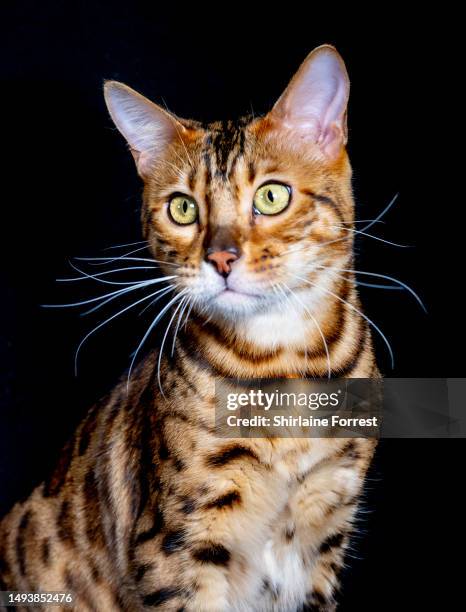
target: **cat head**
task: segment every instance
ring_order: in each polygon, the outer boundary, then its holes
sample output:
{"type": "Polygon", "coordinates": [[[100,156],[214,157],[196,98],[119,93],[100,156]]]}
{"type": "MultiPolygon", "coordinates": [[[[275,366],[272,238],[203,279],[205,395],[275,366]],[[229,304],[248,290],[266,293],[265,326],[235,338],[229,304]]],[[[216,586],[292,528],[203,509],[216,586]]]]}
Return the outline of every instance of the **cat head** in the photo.
{"type": "Polygon", "coordinates": [[[177,274],[177,287],[191,298],[197,311],[218,320],[233,321],[271,310],[283,301],[283,289],[289,289],[309,302],[312,298],[312,287],[304,284],[302,278],[322,280],[328,263],[349,257],[352,247],[350,235],[344,227],[353,220],[353,204],[351,192],[351,171],[345,148],[347,140],[346,115],[350,81],[341,57],[332,46],[324,45],[310,53],[270,112],[266,116],[205,124],[178,118],[121,83],[110,81],[105,83],[105,99],[114,123],[126,139],[144,184],[143,229],[155,259],[167,262],[166,274],[177,274]]]}

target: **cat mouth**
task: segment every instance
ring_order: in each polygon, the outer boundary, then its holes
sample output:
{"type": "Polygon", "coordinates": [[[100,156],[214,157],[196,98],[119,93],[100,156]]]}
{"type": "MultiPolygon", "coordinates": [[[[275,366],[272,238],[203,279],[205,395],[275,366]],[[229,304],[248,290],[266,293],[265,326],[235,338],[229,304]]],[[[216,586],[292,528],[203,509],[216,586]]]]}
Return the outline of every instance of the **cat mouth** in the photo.
{"type": "Polygon", "coordinates": [[[215,297],[220,298],[218,297],[234,298],[238,295],[238,298],[252,298],[257,299],[261,296],[237,290],[227,286],[215,297]]]}

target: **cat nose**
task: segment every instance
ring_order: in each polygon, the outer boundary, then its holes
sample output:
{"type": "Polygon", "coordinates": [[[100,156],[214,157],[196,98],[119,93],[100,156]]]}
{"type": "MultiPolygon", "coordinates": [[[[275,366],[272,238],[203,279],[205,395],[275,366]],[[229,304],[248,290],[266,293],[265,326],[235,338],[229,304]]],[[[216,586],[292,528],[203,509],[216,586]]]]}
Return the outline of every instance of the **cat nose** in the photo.
{"type": "Polygon", "coordinates": [[[218,273],[225,277],[231,272],[231,263],[238,259],[238,253],[236,248],[232,247],[227,250],[217,251],[213,251],[210,249],[207,250],[207,254],[206,259],[215,265],[217,269],[218,273]]]}

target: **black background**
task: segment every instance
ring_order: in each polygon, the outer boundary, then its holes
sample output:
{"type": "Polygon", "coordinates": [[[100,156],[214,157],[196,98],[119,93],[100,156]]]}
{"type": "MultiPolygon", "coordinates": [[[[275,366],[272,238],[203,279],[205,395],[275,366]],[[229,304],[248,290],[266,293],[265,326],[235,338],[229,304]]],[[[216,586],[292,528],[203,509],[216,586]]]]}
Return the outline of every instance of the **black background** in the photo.
{"type": "MultiPolygon", "coordinates": [[[[452,308],[461,305],[460,242],[451,233],[458,226],[459,204],[447,192],[460,178],[450,165],[452,153],[442,137],[455,130],[461,113],[457,99],[446,112],[440,105],[450,83],[439,37],[440,21],[408,23],[404,14],[393,15],[380,6],[376,15],[366,11],[363,21],[340,14],[317,15],[315,10],[287,6],[272,14],[235,4],[187,11],[180,5],[169,12],[152,3],[16,3],[5,12],[3,23],[1,136],[3,141],[1,229],[0,515],[41,481],[54,464],[58,451],[91,404],[116,383],[149,319],[128,315],[94,336],[82,350],[78,379],[73,376],[74,349],[82,336],[102,319],[80,318],[77,310],[42,309],[40,304],[76,301],[105,291],[92,283],[55,284],[55,278],[70,275],[67,258],[78,255],[101,255],[103,247],[140,240],[139,213],[141,187],[123,140],[109,121],[101,93],[103,78],[120,79],[181,116],[211,120],[268,110],[311,48],[326,41],[335,44],[345,59],[352,83],[349,148],[354,170],[354,185],[358,218],[374,218],[397,192],[399,200],[373,233],[414,247],[402,250],[365,238],[358,240],[358,269],[391,274],[408,283],[420,294],[428,310],[427,316],[405,292],[361,289],[365,309],[389,338],[395,354],[395,368],[392,372],[383,343],[375,339],[384,375],[406,377],[463,376],[461,326],[452,308]]],[[[445,604],[451,589],[448,558],[457,536],[452,516],[458,507],[456,484],[461,477],[462,441],[402,440],[381,442],[368,483],[366,505],[354,546],[351,572],[345,577],[341,610],[408,608],[427,602],[445,604]]]]}

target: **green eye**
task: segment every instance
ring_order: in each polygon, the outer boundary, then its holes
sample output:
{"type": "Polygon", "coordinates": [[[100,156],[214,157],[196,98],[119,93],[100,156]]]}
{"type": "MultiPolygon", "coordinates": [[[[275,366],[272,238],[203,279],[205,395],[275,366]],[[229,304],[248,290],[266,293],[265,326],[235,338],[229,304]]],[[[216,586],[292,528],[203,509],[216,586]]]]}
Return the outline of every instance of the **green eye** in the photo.
{"type": "Polygon", "coordinates": [[[188,196],[178,195],[171,198],[169,205],[169,210],[171,218],[178,224],[185,225],[194,223],[198,217],[198,207],[195,201],[188,196]]]}
{"type": "Polygon", "coordinates": [[[291,195],[291,188],[285,185],[277,183],[268,183],[259,188],[256,192],[254,198],[254,207],[260,214],[273,215],[278,214],[286,208],[290,201],[291,195]]]}

